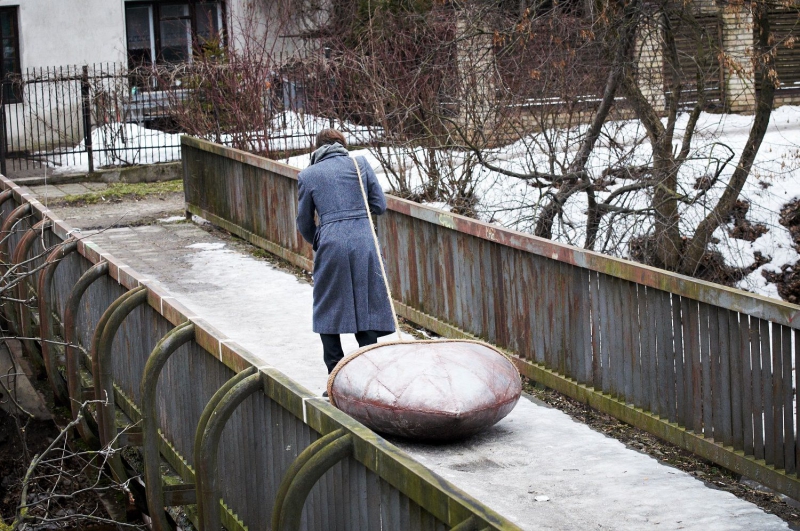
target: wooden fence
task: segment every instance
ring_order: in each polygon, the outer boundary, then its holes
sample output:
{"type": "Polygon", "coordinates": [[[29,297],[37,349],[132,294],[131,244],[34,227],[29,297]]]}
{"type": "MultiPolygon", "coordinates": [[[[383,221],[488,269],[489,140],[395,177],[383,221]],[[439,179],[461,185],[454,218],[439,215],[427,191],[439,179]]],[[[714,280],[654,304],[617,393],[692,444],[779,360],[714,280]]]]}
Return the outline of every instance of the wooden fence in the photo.
{"type": "MultiPolygon", "coordinates": [[[[799,424],[793,381],[798,363],[800,307],[509,230],[390,196],[388,213],[380,217],[378,228],[398,309],[403,316],[448,337],[479,337],[514,353],[521,373],[726,467],[800,500],[797,433],[799,424]]],[[[253,155],[184,136],[182,140],[186,209],[310,271],[313,253],[295,229],[298,169],[253,155]]]]}

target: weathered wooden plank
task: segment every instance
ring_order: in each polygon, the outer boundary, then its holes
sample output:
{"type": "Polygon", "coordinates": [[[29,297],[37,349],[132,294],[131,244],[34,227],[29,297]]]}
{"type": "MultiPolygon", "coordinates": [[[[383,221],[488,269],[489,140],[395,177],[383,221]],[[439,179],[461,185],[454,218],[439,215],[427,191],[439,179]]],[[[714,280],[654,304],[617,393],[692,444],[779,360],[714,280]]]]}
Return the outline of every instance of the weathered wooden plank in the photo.
{"type": "Polygon", "coordinates": [[[762,397],[763,403],[764,431],[764,456],[765,462],[769,465],[775,465],[776,450],[774,442],[775,438],[775,431],[773,375],[772,350],[770,338],[770,324],[767,320],[760,323],[761,356],[762,397]]]}
{"type": "Polygon", "coordinates": [[[554,365],[559,373],[566,375],[571,375],[571,363],[569,359],[572,353],[569,348],[571,342],[569,338],[573,331],[575,325],[572,313],[573,298],[571,276],[568,272],[569,264],[556,263],[550,267],[554,273],[557,289],[556,291],[566,295],[566,300],[562,297],[561,302],[552,306],[555,313],[555,320],[557,331],[554,335],[555,342],[554,365]]]}
{"type": "MultiPolygon", "coordinates": [[[[796,403],[798,399],[798,389],[800,389],[800,331],[793,331],[794,341],[793,357],[794,367],[794,380],[795,384],[794,388],[795,392],[794,396],[795,404],[794,408],[795,412],[795,429],[794,433],[795,445],[795,461],[796,465],[800,462],[800,409],[796,403]]],[[[800,475],[800,467],[796,466],[797,470],[797,474],[800,475]]]]}
{"type": "Polygon", "coordinates": [[[421,530],[423,525],[422,518],[422,510],[420,506],[412,501],[409,501],[408,514],[409,516],[408,521],[409,529],[417,530],[421,530]]]}
{"type": "Polygon", "coordinates": [[[550,367],[555,367],[557,362],[557,343],[556,339],[561,336],[560,322],[558,322],[558,308],[561,303],[560,294],[557,289],[553,289],[557,282],[554,267],[555,262],[548,259],[542,260],[540,273],[545,282],[544,293],[544,331],[543,329],[545,347],[544,358],[546,365],[550,367]]]}
{"type": "Polygon", "coordinates": [[[399,513],[398,529],[412,529],[411,521],[410,516],[410,500],[405,496],[401,494],[398,499],[399,513]]]}
{"type": "Polygon", "coordinates": [[[586,272],[576,266],[569,266],[567,270],[571,296],[571,303],[567,310],[570,315],[570,328],[566,337],[565,347],[567,360],[567,369],[572,378],[578,379],[579,374],[582,381],[586,381],[585,372],[586,344],[588,340],[587,330],[589,325],[587,306],[588,286],[584,281],[586,272]]]}
{"type": "Polygon", "coordinates": [[[589,285],[591,321],[591,342],[592,366],[591,385],[596,389],[600,389],[602,381],[602,359],[601,336],[601,329],[600,320],[602,319],[598,280],[599,275],[594,272],[589,272],[589,285]]]}
{"type": "Polygon", "coordinates": [[[624,338],[625,320],[624,310],[622,304],[622,299],[623,281],[619,279],[614,278],[610,284],[611,292],[609,296],[610,309],[611,313],[609,315],[614,316],[614,322],[611,327],[613,344],[610,352],[611,368],[613,373],[612,380],[612,391],[614,396],[621,399],[624,397],[625,379],[625,374],[624,370],[626,354],[624,338]]]}
{"type": "Polygon", "coordinates": [[[703,424],[703,435],[708,438],[713,438],[713,431],[714,409],[712,403],[712,366],[710,348],[710,331],[709,327],[710,319],[710,306],[700,303],[699,308],[700,350],[701,356],[702,388],[703,424]]]}
{"type": "Polygon", "coordinates": [[[762,343],[761,336],[761,320],[756,318],[750,318],[750,342],[752,374],[753,402],[752,409],[754,441],[754,452],[753,454],[756,459],[765,459],[764,436],[764,424],[763,381],[761,368],[762,362],[762,358],[761,347],[762,343]]]}
{"type": "Polygon", "coordinates": [[[653,315],[652,292],[651,288],[645,288],[640,291],[640,297],[642,312],[641,316],[642,320],[642,341],[641,358],[643,390],[643,398],[642,407],[646,410],[653,411],[656,406],[657,380],[655,372],[657,365],[655,359],[657,352],[655,346],[655,332],[653,328],[654,317],[653,315]]]}
{"type": "Polygon", "coordinates": [[[644,286],[634,285],[631,290],[632,302],[635,306],[635,313],[633,317],[634,330],[633,331],[635,346],[632,356],[633,400],[634,405],[640,405],[644,403],[644,387],[643,382],[644,376],[642,368],[642,351],[644,343],[643,322],[643,314],[642,316],[644,286]]]}
{"type": "MultiPolygon", "coordinates": [[[[726,446],[730,446],[733,444],[731,398],[731,353],[729,319],[729,312],[721,308],[718,312],[718,327],[719,371],[718,376],[719,388],[720,426],[722,434],[722,443],[726,446]]],[[[720,439],[715,436],[715,441],[720,439]]]]}
{"type": "Polygon", "coordinates": [[[370,470],[367,470],[366,481],[367,507],[368,507],[367,516],[367,525],[366,529],[380,529],[381,514],[380,477],[370,470]]]}
{"type": "MultiPolygon", "coordinates": [[[[745,434],[744,421],[744,396],[746,392],[744,388],[743,371],[744,360],[742,354],[742,325],[740,321],[741,316],[736,312],[728,312],[729,318],[730,346],[730,385],[732,420],[733,442],[734,449],[743,451],[745,434]]],[[[748,325],[745,319],[744,326],[748,325]]]]}
{"type": "Polygon", "coordinates": [[[386,482],[382,480],[381,485],[382,489],[382,521],[387,531],[404,531],[400,524],[400,493],[386,482]]]}
{"type": "Polygon", "coordinates": [[[549,342],[547,338],[546,331],[548,324],[546,316],[547,312],[546,293],[548,287],[546,284],[546,280],[543,276],[543,259],[539,257],[529,256],[525,258],[526,278],[530,279],[530,285],[533,286],[532,297],[532,310],[530,313],[533,324],[532,328],[534,336],[533,338],[535,347],[534,353],[536,363],[544,363],[546,358],[545,353],[549,342]]]}
{"type": "Polygon", "coordinates": [[[666,390],[666,402],[667,408],[665,412],[670,422],[677,422],[676,402],[676,372],[675,363],[674,312],[672,309],[672,304],[671,295],[664,291],[661,297],[664,317],[662,324],[664,340],[664,358],[665,365],[664,370],[666,390]]]}
{"type": "Polygon", "coordinates": [[[743,451],[745,455],[753,455],[754,451],[753,395],[753,365],[750,339],[751,329],[751,324],[748,316],[744,314],[740,314],[740,320],[738,329],[739,335],[739,357],[741,360],[742,403],[743,451]]]}
{"type": "Polygon", "coordinates": [[[669,327],[671,322],[671,313],[667,301],[668,295],[660,290],[654,290],[654,302],[656,313],[655,327],[657,339],[657,354],[656,358],[658,381],[658,397],[656,413],[662,418],[668,418],[670,409],[669,402],[670,390],[674,384],[672,377],[672,369],[669,364],[670,359],[669,348],[672,342],[671,331],[669,327]]]}
{"type": "Polygon", "coordinates": [[[795,457],[795,428],[794,424],[795,410],[795,395],[792,380],[793,371],[792,364],[793,359],[792,352],[792,331],[788,327],[780,326],[781,333],[782,361],[782,394],[783,416],[783,428],[784,468],[787,474],[795,474],[797,469],[795,457]]]}
{"type": "Polygon", "coordinates": [[[515,341],[509,337],[508,332],[509,328],[508,324],[513,318],[515,306],[513,291],[508,289],[510,270],[509,266],[513,261],[513,250],[498,246],[493,246],[490,257],[492,264],[491,292],[493,293],[494,303],[489,309],[491,316],[490,339],[495,344],[509,345],[507,347],[517,350],[514,345],[515,341]]]}
{"type": "Polygon", "coordinates": [[[684,336],[687,374],[686,378],[687,408],[686,415],[688,427],[697,434],[702,434],[703,417],[702,394],[702,372],[700,346],[699,309],[697,302],[684,297],[682,301],[685,316],[684,325],[684,336]]]}
{"type": "Polygon", "coordinates": [[[631,403],[634,399],[634,366],[637,354],[638,338],[637,306],[635,296],[635,287],[632,283],[623,281],[621,297],[622,317],[623,350],[620,354],[623,367],[623,384],[622,395],[626,403],[631,403]]]}
{"type": "Polygon", "coordinates": [[[685,369],[685,362],[683,338],[683,328],[682,305],[681,298],[676,295],[672,296],[674,355],[675,379],[676,383],[675,392],[676,413],[675,420],[680,426],[687,426],[686,412],[685,369]]]}
{"type": "Polygon", "coordinates": [[[784,388],[783,374],[782,333],[780,325],[772,323],[771,331],[772,345],[772,410],[774,429],[773,435],[774,455],[774,463],[776,468],[784,468],[785,464],[785,457],[783,445],[783,386],[784,388]]]}
{"type": "Polygon", "coordinates": [[[610,290],[609,286],[611,277],[601,275],[599,278],[599,295],[601,338],[602,370],[601,388],[604,393],[613,393],[613,374],[611,368],[611,353],[613,349],[613,338],[611,316],[613,315],[610,303],[610,290]]]}

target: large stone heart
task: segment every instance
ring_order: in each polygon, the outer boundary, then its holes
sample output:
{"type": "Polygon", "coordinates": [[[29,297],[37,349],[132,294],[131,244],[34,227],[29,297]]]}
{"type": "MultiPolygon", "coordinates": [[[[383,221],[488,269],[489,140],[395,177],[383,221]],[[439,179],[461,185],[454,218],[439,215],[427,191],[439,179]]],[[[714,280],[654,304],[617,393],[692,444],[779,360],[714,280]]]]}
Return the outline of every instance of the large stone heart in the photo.
{"type": "Polygon", "coordinates": [[[469,436],[491,426],[503,418],[513,409],[521,394],[521,381],[517,368],[502,354],[485,343],[466,341],[433,340],[371,345],[343,359],[329,378],[328,392],[332,404],[377,432],[419,440],[445,440],[469,436]]]}

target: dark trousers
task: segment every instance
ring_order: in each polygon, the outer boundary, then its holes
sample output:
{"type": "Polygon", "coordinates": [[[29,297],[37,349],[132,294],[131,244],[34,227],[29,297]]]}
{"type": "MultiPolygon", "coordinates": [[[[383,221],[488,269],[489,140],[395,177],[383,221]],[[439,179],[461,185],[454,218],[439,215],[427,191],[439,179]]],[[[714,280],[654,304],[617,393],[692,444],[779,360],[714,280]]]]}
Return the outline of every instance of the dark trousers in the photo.
{"type": "MultiPolygon", "coordinates": [[[[324,353],[324,361],[330,374],[344,355],[339,334],[320,334],[323,345],[324,353]]],[[[378,335],[378,331],[362,331],[356,333],[355,337],[360,347],[371,345],[377,343],[378,335]]]]}

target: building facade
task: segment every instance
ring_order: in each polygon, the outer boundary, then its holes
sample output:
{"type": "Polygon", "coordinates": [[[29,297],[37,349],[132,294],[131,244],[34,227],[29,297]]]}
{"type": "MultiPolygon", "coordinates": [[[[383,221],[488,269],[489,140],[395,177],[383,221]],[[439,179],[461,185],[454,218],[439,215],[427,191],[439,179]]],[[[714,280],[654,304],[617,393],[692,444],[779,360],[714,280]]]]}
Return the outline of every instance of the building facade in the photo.
{"type": "Polygon", "coordinates": [[[85,65],[93,79],[108,78],[100,88],[94,80],[91,92],[114,92],[117,98],[123,89],[135,94],[136,77],[129,76],[121,83],[110,78],[133,68],[192,62],[195,51],[206,44],[235,47],[243,45],[247,34],[260,38],[269,35],[271,51],[291,49],[291,42],[268,24],[274,19],[260,0],[0,0],[0,80],[4,80],[2,93],[6,151],[27,154],[59,145],[72,146],[85,139],[86,123],[96,124],[99,117],[91,116],[86,120],[87,109],[80,95],[88,89],[81,79],[85,65]]]}

